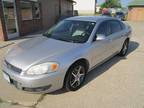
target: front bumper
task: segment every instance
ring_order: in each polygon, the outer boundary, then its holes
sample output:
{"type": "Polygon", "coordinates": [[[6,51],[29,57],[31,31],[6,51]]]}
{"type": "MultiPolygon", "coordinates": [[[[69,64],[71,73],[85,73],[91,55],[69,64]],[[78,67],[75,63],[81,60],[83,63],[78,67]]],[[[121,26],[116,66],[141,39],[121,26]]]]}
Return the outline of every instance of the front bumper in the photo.
{"type": "Polygon", "coordinates": [[[48,92],[46,93],[50,92],[60,89],[63,87],[64,76],[65,76],[64,72],[58,72],[47,74],[36,76],[32,76],[34,77],[20,75],[20,74],[9,69],[4,65],[3,68],[3,72],[4,76],[7,76],[8,78],[5,77],[5,78],[9,83],[14,85],[19,89],[32,92],[48,92]],[[8,80],[9,77],[9,82],[8,80]]]}

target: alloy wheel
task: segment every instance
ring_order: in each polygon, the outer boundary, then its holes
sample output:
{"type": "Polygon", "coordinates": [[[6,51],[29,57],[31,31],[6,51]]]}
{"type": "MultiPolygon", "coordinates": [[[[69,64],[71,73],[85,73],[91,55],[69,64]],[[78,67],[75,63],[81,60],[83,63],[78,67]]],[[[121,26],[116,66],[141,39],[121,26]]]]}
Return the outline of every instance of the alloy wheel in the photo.
{"type": "Polygon", "coordinates": [[[72,88],[76,88],[82,84],[84,80],[85,76],[85,72],[82,66],[78,65],[80,66],[75,67],[73,71],[72,72],[70,80],[70,85],[72,88]]]}
{"type": "Polygon", "coordinates": [[[128,42],[126,41],[123,47],[122,53],[123,53],[124,56],[127,52],[128,48],[128,42]]]}

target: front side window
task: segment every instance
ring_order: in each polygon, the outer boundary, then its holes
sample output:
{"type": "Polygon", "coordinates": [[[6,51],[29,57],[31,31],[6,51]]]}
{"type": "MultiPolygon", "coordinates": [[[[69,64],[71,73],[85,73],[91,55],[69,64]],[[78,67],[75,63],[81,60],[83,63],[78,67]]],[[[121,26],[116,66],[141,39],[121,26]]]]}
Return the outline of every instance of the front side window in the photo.
{"type": "Polygon", "coordinates": [[[125,24],[121,22],[120,22],[122,30],[125,29],[125,24]]]}
{"type": "Polygon", "coordinates": [[[117,21],[110,21],[108,22],[111,29],[111,34],[119,32],[122,30],[120,23],[117,21]]]}
{"type": "Polygon", "coordinates": [[[48,36],[46,37],[50,38],[63,41],[78,43],[85,43],[89,38],[94,28],[96,23],[95,22],[83,21],[77,21],[69,20],[65,20],[59,23],[55,26],[50,29],[50,30],[43,35],[48,36]]]}

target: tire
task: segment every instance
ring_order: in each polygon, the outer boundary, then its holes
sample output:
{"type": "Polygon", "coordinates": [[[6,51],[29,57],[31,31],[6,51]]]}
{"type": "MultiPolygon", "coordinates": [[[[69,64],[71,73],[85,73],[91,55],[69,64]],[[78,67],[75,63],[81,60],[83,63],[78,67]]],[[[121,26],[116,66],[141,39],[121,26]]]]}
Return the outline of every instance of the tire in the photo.
{"type": "Polygon", "coordinates": [[[129,40],[127,39],[124,43],[122,48],[119,54],[119,56],[123,57],[126,56],[127,52],[128,52],[129,44],[129,40]]]}
{"type": "Polygon", "coordinates": [[[69,69],[65,79],[64,89],[65,87],[66,91],[75,91],[79,89],[80,89],[83,84],[85,80],[86,74],[86,68],[84,67],[85,65],[83,63],[79,62],[77,63],[76,63],[69,68],[71,69],[69,69]]]}

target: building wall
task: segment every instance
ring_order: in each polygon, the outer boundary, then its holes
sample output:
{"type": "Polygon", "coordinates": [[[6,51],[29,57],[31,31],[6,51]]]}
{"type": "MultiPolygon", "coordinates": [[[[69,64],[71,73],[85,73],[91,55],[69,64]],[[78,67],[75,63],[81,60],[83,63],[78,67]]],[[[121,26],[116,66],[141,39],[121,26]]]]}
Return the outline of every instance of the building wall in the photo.
{"type": "Polygon", "coordinates": [[[3,40],[4,40],[4,35],[2,25],[1,18],[0,21],[0,41],[3,40]]]}
{"type": "Polygon", "coordinates": [[[71,15],[73,10],[73,7],[72,2],[71,2],[67,0],[61,0],[61,14],[64,15],[71,15]]]}
{"type": "Polygon", "coordinates": [[[42,14],[42,24],[44,29],[46,29],[53,25],[59,16],[59,0],[41,0],[42,14]]]}
{"type": "MultiPolygon", "coordinates": [[[[31,18],[33,19],[24,20],[22,19],[22,15],[21,11],[22,13],[21,7],[22,7],[20,2],[21,0],[15,0],[16,2],[17,21],[18,25],[19,32],[20,36],[27,35],[29,33],[41,30],[50,28],[51,26],[57,22],[61,15],[66,15],[67,13],[67,11],[72,11],[73,9],[73,3],[68,0],[39,0],[40,2],[41,12],[40,19],[35,19],[31,18]]],[[[6,28],[5,26],[4,17],[2,9],[2,0],[0,0],[0,40],[7,40],[6,28]]],[[[29,0],[22,0],[27,2],[31,1],[29,0]]]]}
{"type": "Polygon", "coordinates": [[[73,9],[73,7],[72,2],[71,2],[67,0],[41,0],[42,14],[42,19],[43,29],[47,29],[57,22],[60,16],[62,15],[66,15],[68,10],[72,11],[73,9]],[[60,9],[61,7],[61,11],[60,9]]]}
{"type": "Polygon", "coordinates": [[[38,30],[42,29],[42,18],[38,19],[24,20],[22,20],[21,10],[20,6],[21,8],[20,0],[16,0],[17,9],[18,23],[20,35],[26,35],[26,34],[34,32],[38,30]]]}
{"type": "Polygon", "coordinates": [[[3,11],[2,6],[2,1],[0,0],[0,41],[3,40],[1,41],[6,40],[7,40],[6,33],[6,29],[4,23],[5,25],[3,14],[3,13],[2,9],[3,11]]]}
{"type": "Polygon", "coordinates": [[[128,20],[133,21],[144,21],[144,7],[133,7],[129,9],[128,16],[128,20]]]}

